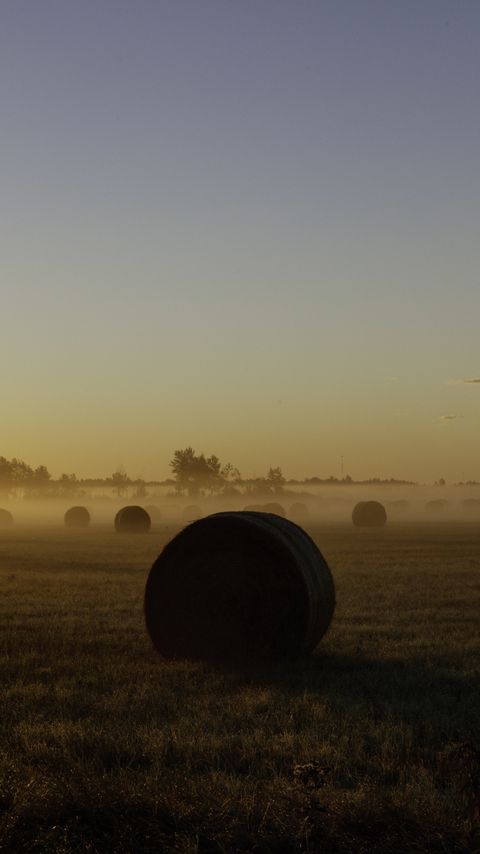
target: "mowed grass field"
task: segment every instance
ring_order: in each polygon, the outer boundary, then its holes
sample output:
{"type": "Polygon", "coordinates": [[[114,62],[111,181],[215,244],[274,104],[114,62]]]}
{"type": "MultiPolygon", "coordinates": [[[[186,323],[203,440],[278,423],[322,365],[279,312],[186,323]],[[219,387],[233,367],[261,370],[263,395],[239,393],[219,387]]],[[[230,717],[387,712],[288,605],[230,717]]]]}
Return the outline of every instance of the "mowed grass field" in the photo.
{"type": "Polygon", "coordinates": [[[449,523],[390,524],[384,529],[356,529],[349,525],[315,525],[308,529],[328,561],[336,581],[337,607],[332,626],[313,658],[242,673],[218,671],[200,664],[163,662],[153,650],[143,624],[143,591],[149,567],[174,530],[156,526],[148,536],[125,536],[101,526],[74,533],[61,528],[17,526],[0,533],[1,740],[0,745],[0,852],[295,852],[456,852],[476,850],[475,835],[480,717],[480,523],[449,523]]]}

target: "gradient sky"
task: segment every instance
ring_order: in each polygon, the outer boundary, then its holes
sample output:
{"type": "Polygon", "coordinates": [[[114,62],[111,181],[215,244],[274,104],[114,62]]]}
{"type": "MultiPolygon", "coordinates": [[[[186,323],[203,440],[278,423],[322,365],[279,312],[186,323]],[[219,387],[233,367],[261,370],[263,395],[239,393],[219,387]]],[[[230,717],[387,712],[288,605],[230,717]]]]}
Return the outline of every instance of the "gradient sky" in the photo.
{"type": "Polygon", "coordinates": [[[80,476],[107,476],[121,463],[132,477],[165,478],[174,449],[188,446],[233,462],[246,477],[280,464],[288,477],[340,475],[340,456],[352,478],[393,476],[420,480],[480,478],[480,2],[472,0],[83,0],[6,0],[0,6],[0,183],[1,393],[0,454],[80,476]]]}

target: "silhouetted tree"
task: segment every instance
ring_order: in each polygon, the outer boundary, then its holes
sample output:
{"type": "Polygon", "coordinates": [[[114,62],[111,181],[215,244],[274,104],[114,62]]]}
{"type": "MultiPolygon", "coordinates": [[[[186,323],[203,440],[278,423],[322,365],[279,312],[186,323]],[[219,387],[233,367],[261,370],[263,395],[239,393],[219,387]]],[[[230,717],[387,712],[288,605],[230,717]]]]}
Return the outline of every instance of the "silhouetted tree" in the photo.
{"type": "Polygon", "coordinates": [[[69,474],[63,473],[58,481],[58,492],[61,497],[74,497],[83,494],[83,492],[80,486],[79,482],[75,473],[69,474]]]}
{"type": "Polygon", "coordinates": [[[36,468],[33,473],[33,479],[36,485],[40,486],[45,485],[51,480],[51,476],[46,467],[42,465],[36,468]]]}
{"type": "Polygon", "coordinates": [[[7,494],[11,491],[13,483],[13,479],[12,466],[9,460],[2,456],[0,458],[0,491],[7,494]]]}
{"type": "Polygon", "coordinates": [[[51,483],[51,476],[46,467],[42,465],[31,471],[31,472],[27,479],[24,482],[24,492],[30,496],[42,497],[49,488],[51,483]]]}
{"type": "Polygon", "coordinates": [[[111,475],[110,481],[113,487],[114,492],[120,497],[124,496],[128,492],[128,487],[131,481],[126,472],[121,469],[119,469],[111,475]]]}
{"type": "Polygon", "coordinates": [[[51,477],[45,466],[39,466],[35,470],[29,465],[22,460],[14,458],[10,461],[2,456],[0,459],[0,491],[7,494],[18,492],[25,493],[40,492],[48,483],[51,477]]]}
{"type": "Polygon", "coordinates": [[[182,450],[176,450],[170,463],[175,479],[176,490],[181,494],[186,493],[192,497],[198,496],[201,491],[218,492],[224,484],[225,480],[220,461],[215,455],[206,458],[204,453],[197,455],[192,447],[188,447],[182,450]]]}
{"type": "Polygon", "coordinates": [[[267,474],[266,482],[269,489],[273,490],[274,493],[278,494],[283,492],[283,487],[286,482],[280,467],[276,467],[274,468],[270,468],[267,474]]]}
{"type": "Polygon", "coordinates": [[[142,478],[138,478],[136,482],[136,488],[135,486],[134,496],[139,499],[144,498],[148,496],[148,491],[147,491],[145,482],[142,478]]]}

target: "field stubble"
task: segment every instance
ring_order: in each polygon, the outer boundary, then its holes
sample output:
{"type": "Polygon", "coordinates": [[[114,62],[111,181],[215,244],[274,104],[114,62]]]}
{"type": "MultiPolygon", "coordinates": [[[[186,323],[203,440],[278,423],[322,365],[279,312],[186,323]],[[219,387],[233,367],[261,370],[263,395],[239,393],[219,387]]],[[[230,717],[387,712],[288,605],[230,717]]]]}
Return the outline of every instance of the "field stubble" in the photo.
{"type": "Polygon", "coordinates": [[[241,673],[217,671],[200,664],[162,662],[151,647],[143,624],[143,591],[149,567],[173,531],[157,526],[146,536],[121,536],[102,526],[79,532],[18,526],[0,538],[1,680],[3,694],[0,757],[0,850],[7,852],[219,852],[457,852],[475,850],[475,799],[480,796],[478,757],[480,708],[479,671],[480,527],[473,523],[397,525],[360,531],[348,525],[313,526],[309,529],[332,568],[337,588],[337,609],[330,631],[313,658],[241,673]]]}

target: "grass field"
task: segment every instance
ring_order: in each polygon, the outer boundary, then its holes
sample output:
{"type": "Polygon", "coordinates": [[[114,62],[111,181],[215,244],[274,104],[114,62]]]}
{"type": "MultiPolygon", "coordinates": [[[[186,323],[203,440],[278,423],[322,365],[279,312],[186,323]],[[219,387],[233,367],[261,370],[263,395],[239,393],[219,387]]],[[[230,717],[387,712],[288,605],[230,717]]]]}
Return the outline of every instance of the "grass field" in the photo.
{"type": "Polygon", "coordinates": [[[480,524],[391,524],[382,530],[356,529],[348,525],[314,526],[310,531],[331,566],[337,589],[337,607],[331,629],[313,658],[248,673],[219,672],[198,664],[162,662],[152,649],[143,622],[143,590],[150,565],[172,532],[158,527],[147,536],[122,536],[101,525],[77,534],[58,528],[18,526],[0,535],[1,738],[0,749],[0,851],[5,852],[295,852],[462,852],[475,850],[474,809],[480,786],[478,760],[480,717],[480,524]]]}

